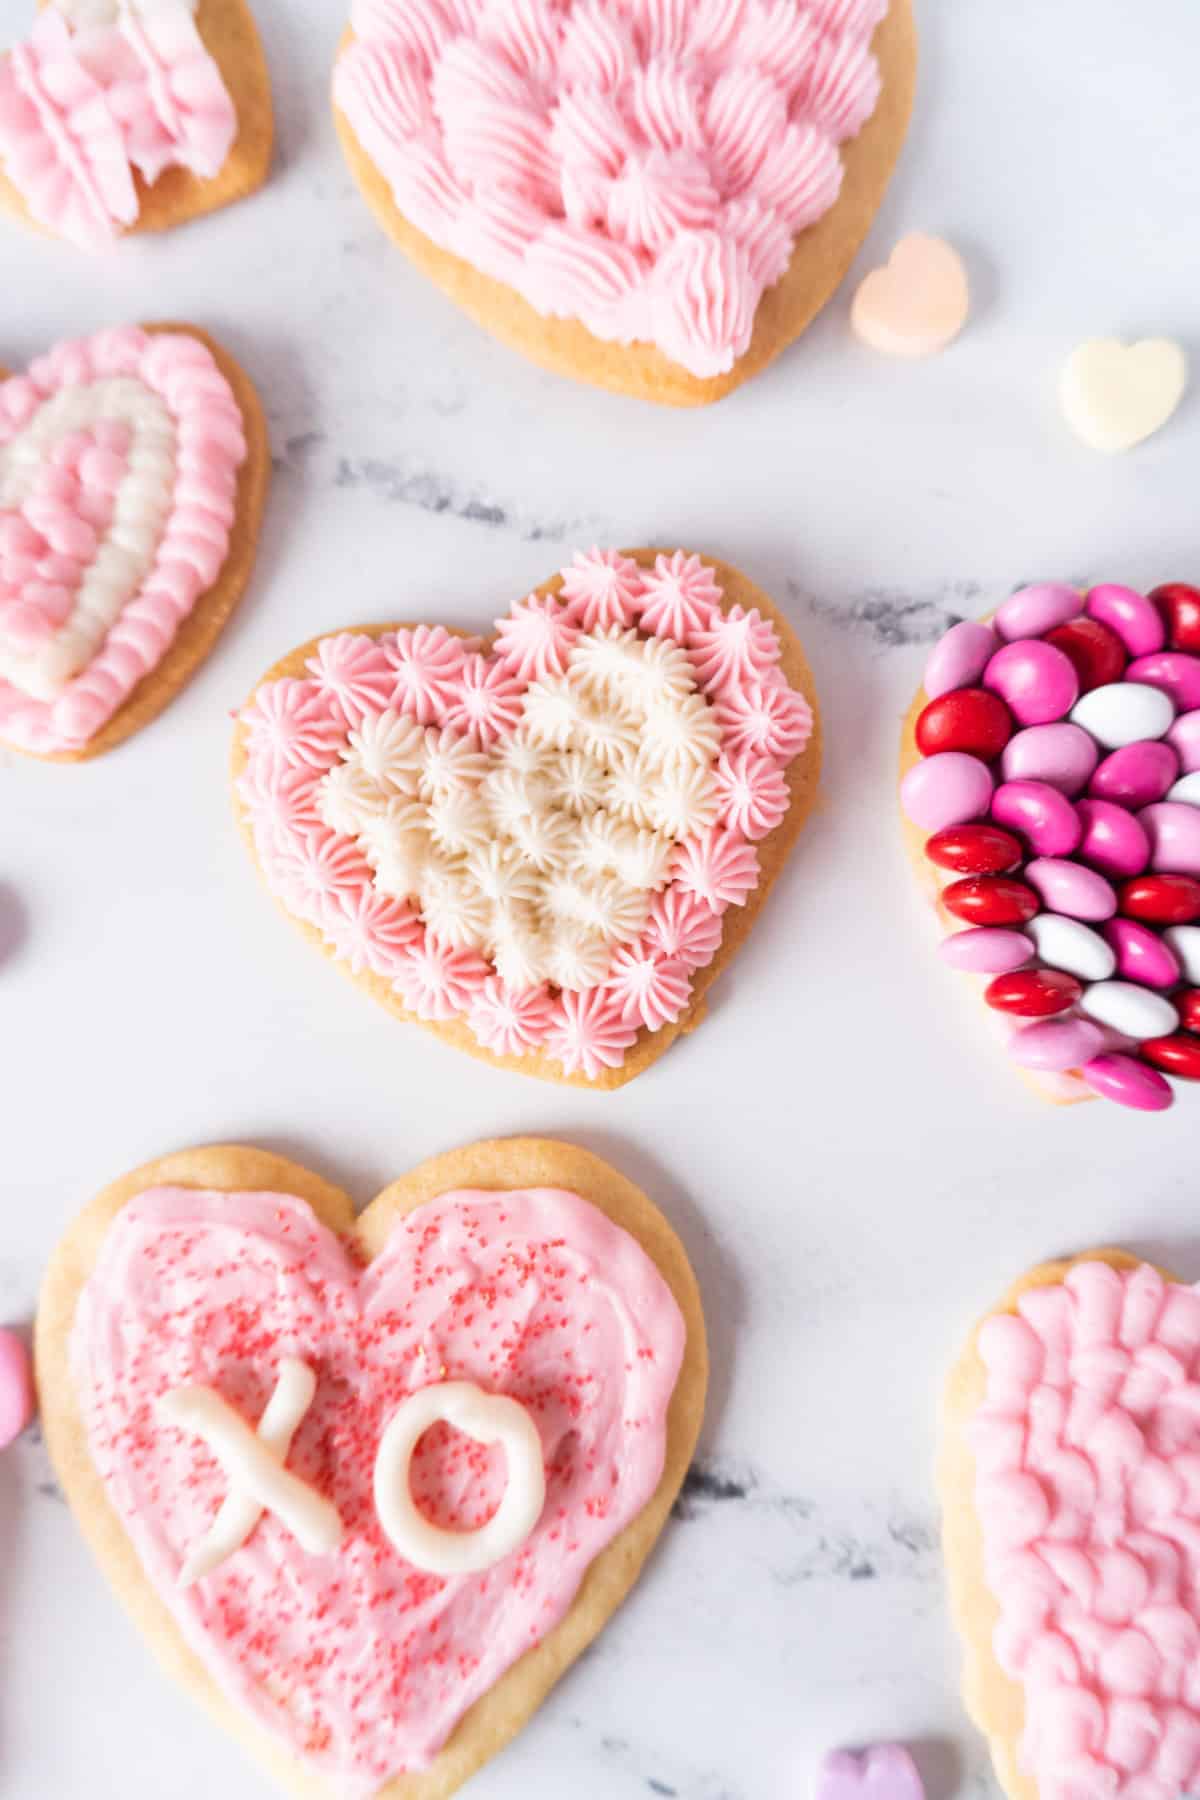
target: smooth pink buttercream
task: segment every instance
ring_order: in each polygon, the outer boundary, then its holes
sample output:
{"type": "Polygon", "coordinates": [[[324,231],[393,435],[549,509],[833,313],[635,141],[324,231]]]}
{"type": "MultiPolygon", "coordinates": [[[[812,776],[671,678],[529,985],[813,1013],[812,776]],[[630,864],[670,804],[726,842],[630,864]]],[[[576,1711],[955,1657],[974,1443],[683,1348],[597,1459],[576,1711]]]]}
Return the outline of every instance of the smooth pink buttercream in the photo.
{"type": "Polygon", "coordinates": [[[400,211],[434,242],[512,287],[544,316],[575,318],[604,340],[651,342],[699,378],[723,373],[747,349],[760,297],[786,269],[794,237],[825,214],[838,198],[843,173],[838,147],[857,133],[876,107],[881,78],[869,45],[888,0],[817,6],[794,0],[714,0],[692,6],[645,0],[614,8],[576,0],[557,6],[496,7],[483,0],[353,1],[353,41],[338,61],[334,95],[364,149],[387,181],[400,211]]]}
{"type": "MultiPolygon", "coordinates": [[[[555,1190],[444,1193],[397,1223],[384,1249],[364,1270],[300,1199],[272,1192],[232,1193],[164,1187],[141,1193],[111,1225],[78,1306],[71,1343],[72,1367],[91,1456],[151,1584],[221,1691],[341,1795],[368,1795],[394,1775],[427,1766],[468,1707],[564,1617],[592,1560],[651,1499],[664,1469],[667,1411],[684,1352],[685,1324],[668,1286],[637,1242],[577,1195],[555,1190]],[[522,1547],[485,1573],[444,1579],[416,1570],[394,1550],[373,1508],[372,1470],[381,1434],[403,1398],[440,1380],[467,1380],[528,1407],[543,1444],[547,1496],[540,1520],[522,1547]],[[209,1529],[229,1483],[206,1445],[155,1414],[160,1396],[181,1384],[209,1384],[252,1426],[257,1424],[284,1356],[303,1359],[317,1376],[316,1394],[289,1453],[288,1468],[335,1504],[346,1535],[330,1555],[308,1555],[274,1514],[265,1513],[244,1545],[192,1587],[178,1585],[184,1556],[209,1529]]],[[[414,1461],[413,1494],[437,1525],[474,1529],[493,1513],[505,1488],[504,1454],[437,1426],[423,1438],[414,1461]]]]}
{"type": "Polygon", "coordinates": [[[983,1530],[986,1578],[1000,1608],[993,1646],[1001,1666],[1024,1689],[1025,1717],[1020,1757],[1042,1800],[1178,1800],[1200,1782],[1200,1293],[1166,1282],[1149,1265],[1127,1272],[1088,1262],[1072,1269],[1063,1284],[1029,1290],[1019,1300],[1016,1314],[996,1314],[982,1327],[978,1346],[988,1373],[986,1398],[968,1428],[977,1468],[976,1503],[983,1530]]]}

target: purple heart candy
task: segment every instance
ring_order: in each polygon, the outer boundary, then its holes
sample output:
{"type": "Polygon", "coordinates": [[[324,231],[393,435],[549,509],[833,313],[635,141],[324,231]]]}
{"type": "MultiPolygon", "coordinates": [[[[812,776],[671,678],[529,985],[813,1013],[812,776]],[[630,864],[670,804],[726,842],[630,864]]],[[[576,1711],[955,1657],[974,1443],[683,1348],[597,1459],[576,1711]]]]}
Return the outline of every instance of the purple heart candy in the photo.
{"type": "Polygon", "coordinates": [[[879,1745],[860,1755],[841,1750],[826,1754],[818,1769],[813,1800],[925,1800],[925,1790],[915,1763],[907,1750],[897,1745],[879,1745]]]}

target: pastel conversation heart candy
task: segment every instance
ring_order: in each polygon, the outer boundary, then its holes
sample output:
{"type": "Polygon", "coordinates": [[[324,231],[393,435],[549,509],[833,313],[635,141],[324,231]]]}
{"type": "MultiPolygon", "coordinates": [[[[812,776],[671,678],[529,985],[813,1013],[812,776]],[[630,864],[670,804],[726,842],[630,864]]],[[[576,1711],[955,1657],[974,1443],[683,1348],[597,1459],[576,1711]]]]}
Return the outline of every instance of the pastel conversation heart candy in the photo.
{"type": "Polygon", "coordinates": [[[878,1745],[861,1754],[840,1750],[828,1754],[819,1766],[813,1790],[813,1800],[925,1800],[925,1791],[919,1772],[911,1755],[904,1747],[896,1745],[878,1745]]]}
{"type": "Polygon", "coordinates": [[[450,1794],[514,1735],[624,1597],[669,1515],[697,1438],[706,1381],[704,1333],[696,1284],[679,1241],[647,1197],[599,1159],[556,1141],[511,1138],[439,1156],[389,1186],[356,1218],[350,1197],[295,1163],[234,1147],[183,1152],[136,1171],[101,1194],[68,1232],[49,1268],[37,1316],[37,1357],[47,1443],[66,1496],[105,1573],[163,1663],[295,1795],[450,1794]]]}
{"type": "Polygon", "coordinates": [[[1059,384],[1063,414],[1074,433],[1091,448],[1111,453],[1127,451],[1162,428],[1175,412],[1187,387],[1187,358],[1179,344],[1167,339],[1142,340],[1130,346],[1112,338],[1091,340],[1079,346],[1068,359],[1059,384]]]}
{"type": "Polygon", "coordinates": [[[336,125],[349,166],[383,227],[416,264],[476,321],[542,365],[616,390],[678,405],[713,401],[759,370],[802,331],[841,281],[881,200],[905,134],[914,80],[915,42],[910,0],[722,0],[702,5],[636,0],[616,7],[575,0],[515,8],[485,0],[353,0],[333,83],[336,125]]]}
{"type": "Polygon", "coordinates": [[[819,760],[810,675],[799,644],[783,616],[734,569],[685,553],[591,551],[509,611],[486,646],[439,626],[387,627],[335,634],[302,647],[271,670],[241,714],[235,741],[236,807],[264,881],[288,914],[378,1000],[464,1050],[535,1075],[612,1087],[631,1079],[702,1015],[704,994],[749,929],[813,802],[819,760]]]}
{"type": "Polygon", "coordinates": [[[944,348],[963,330],[970,306],[965,265],[953,247],[940,238],[914,232],[899,241],[885,266],[866,275],[855,295],[851,311],[852,326],[858,336],[871,347],[892,355],[915,357],[927,356],[944,348]]]}
{"type": "Polygon", "coordinates": [[[239,366],[203,333],[191,327],[129,327],[58,345],[23,374],[0,380],[0,743],[50,760],[75,761],[99,755],[153,719],[190,676],[217,639],[250,577],[271,467],[265,422],[255,390],[239,366]]]}

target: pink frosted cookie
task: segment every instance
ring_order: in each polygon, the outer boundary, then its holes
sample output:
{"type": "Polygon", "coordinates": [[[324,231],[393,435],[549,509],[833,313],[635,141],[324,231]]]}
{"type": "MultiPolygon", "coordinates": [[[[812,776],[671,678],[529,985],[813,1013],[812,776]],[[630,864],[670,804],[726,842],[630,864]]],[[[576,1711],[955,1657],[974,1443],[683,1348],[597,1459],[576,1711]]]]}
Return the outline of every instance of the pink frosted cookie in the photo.
{"type": "Polygon", "coordinates": [[[0,377],[0,743],[51,760],[82,760],[107,751],[157,715],[207,655],[246,585],[252,567],[270,468],[265,422],[254,387],[233,359],[196,327],[121,328],[59,345],[20,376],[0,377]]]}
{"type": "Polygon", "coordinates": [[[1195,1400],[1200,1351],[1200,1293],[1119,1251],[1096,1251],[1087,1256],[1043,1266],[1022,1278],[975,1332],[948,1382],[939,1470],[951,1602],[966,1654],[964,1688],[968,1709],[989,1740],[998,1778],[1009,1800],[1177,1800],[1200,1791],[1200,1421],[1195,1400]]]}
{"type": "Polygon", "coordinates": [[[473,0],[354,0],[332,83],[336,122],[350,167],[385,230],[472,318],[541,365],[617,390],[676,405],[717,399],[764,366],[803,330],[843,277],[879,205],[907,128],[916,66],[910,0],[636,0],[616,7],[583,0],[509,7],[473,0]]]}
{"type": "Polygon", "coordinates": [[[44,0],[25,38],[0,58],[0,206],[34,226],[91,251],[108,247],[124,232],[163,230],[246,197],[264,183],[273,140],[272,108],[266,68],[255,25],[243,0],[44,0]]]}
{"type": "Polygon", "coordinates": [[[613,1088],[631,1079],[702,1018],[704,993],[749,931],[813,801],[819,768],[812,681],[800,644],[779,610],[733,568],[686,553],[592,551],[510,609],[486,643],[436,626],[389,626],[338,633],[303,646],[267,673],[240,716],[234,751],[235,805],[265,885],[309,937],[387,1007],[484,1059],[547,1078],[613,1088]]]}
{"type": "Polygon", "coordinates": [[[1015,1063],[1047,1097],[1062,1104],[1098,1096],[1139,1111],[1161,1111],[1173,1102],[1171,1078],[1200,1080],[1200,592],[1177,582],[1144,594],[1112,583],[1084,590],[1045,582],[1015,592],[987,623],[957,623],[935,647],[902,734],[900,798],[909,852],[948,932],[941,949],[946,962],[985,981],[983,996],[1015,1063]]]}
{"type": "Polygon", "coordinates": [[[70,1503],[105,1573],[162,1661],[289,1793],[340,1800],[443,1800],[515,1734],[624,1597],[667,1518],[693,1453],[708,1372],[699,1295],[681,1244],[647,1197],[595,1156],[555,1141],[514,1139],[474,1145],[426,1163],[387,1187],[356,1220],[349,1197],[306,1169],[259,1151],[229,1147],[187,1151],[142,1168],[104,1191],[67,1233],[48,1270],[36,1324],[39,1383],[47,1444],[70,1503]]]}

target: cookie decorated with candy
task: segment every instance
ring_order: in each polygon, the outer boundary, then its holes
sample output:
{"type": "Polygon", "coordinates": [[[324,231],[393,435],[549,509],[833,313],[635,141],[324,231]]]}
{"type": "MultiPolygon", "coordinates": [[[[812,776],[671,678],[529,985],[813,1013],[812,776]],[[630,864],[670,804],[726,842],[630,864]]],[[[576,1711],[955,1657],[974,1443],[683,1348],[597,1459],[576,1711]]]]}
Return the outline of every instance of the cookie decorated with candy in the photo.
{"type": "Polygon", "coordinates": [[[156,716],[209,653],[249,580],[271,467],[265,422],[255,388],[233,359],[195,326],[161,325],[118,329],[60,344],[22,374],[0,379],[0,744],[50,760],[79,761],[109,750],[156,716]]]}
{"type": "Polygon", "coordinates": [[[477,322],[542,366],[622,392],[677,405],[714,401],[763,368],[803,330],[840,283],[880,203],[907,128],[915,72],[915,38],[909,0],[545,0],[515,8],[477,0],[354,0],[332,83],[336,123],[351,170],[385,230],[420,268],[477,322]]]}
{"type": "Polygon", "coordinates": [[[273,143],[273,114],[266,66],[255,23],[243,0],[44,0],[26,38],[0,57],[0,207],[28,224],[89,250],[107,249],[124,233],[162,230],[240,200],[263,185],[273,143]]]}
{"type": "Polygon", "coordinates": [[[37,1323],[38,1383],[47,1444],[71,1506],[103,1570],[165,1668],[293,1794],[444,1800],[518,1731],[623,1599],[668,1517],[700,1429],[707,1372],[701,1301],[681,1243],[647,1197],[599,1159],[562,1143],[519,1139],[480,1144],[428,1161],[384,1190],[356,1220],[348,1196],[300,1166],[260,1151],[229,1147],[181,1152],[140,1169],[100,1194],[62,1240],[46,1276],[37,1323]]]}
{"type": "Polygon", "coordinates": [[[1144,595],[1112,583],[1082,591],[1046,583],[1015,592],[987,623],[957,623],[936,646],[903,730],[900,795],[909,849],[948,931],[940,950],[950,965],[983,979],[986,1005],[1008,1029],[1009,1055],[1048,1097],[1063,1103],[1099,1096],[1139,1110],[1158,1111],[1172,1104],[1171,1078],[1200,1080],[1200,590],[1176,582],[1144,595]]]}
{"type": "Polygon", "coordinates": [[[976,1329],[947,1386],[939,1466],[944,1542],[953,1614],[965,1649],[964,1693],[968,1709],[989,1740],[997,1776],[1008,1800],[1181,1800],[1200,1791],[1200,1487],[1200,1433],[1194,1374],[1200,1357],[1200,1292],[1119,1251],[1102,1251],[1033,1269],[976,1329]]]}
{"type": "Polygon", "coordinates": [[[301,647],[268,673],[241,713],[234,746],[235,807],[265,885],[306,935],[380,1002],[474,1055],[545,1078],[613,1088],[631,1079],[702,1018],[707,990],[749,932],[814,800],[820,758],[812,678],[796,635],[774,605],[733,568],[687,553],[591,551],[509,610],[487,642],[438,626],[384,626],[339,632],[301,647]]]}

